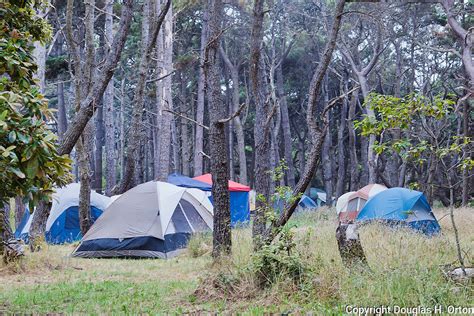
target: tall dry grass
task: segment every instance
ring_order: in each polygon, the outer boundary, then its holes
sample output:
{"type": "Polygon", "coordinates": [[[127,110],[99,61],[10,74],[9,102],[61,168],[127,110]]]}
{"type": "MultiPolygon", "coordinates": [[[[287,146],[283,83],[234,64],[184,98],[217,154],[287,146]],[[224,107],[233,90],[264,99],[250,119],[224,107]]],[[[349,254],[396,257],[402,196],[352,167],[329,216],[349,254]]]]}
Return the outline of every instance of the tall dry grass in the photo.
{"type": "MultiPolygon", "coordinates": [[[[349,271],[342,264],[339,254],[335,237],[337,222],[334,209],[324,208],[314,212],[298,214],[288,223],[295,231],[296,251],[304,265],[308,270],[303,281],[297,284],[284,274],[270,287],[263,290],[258,288],[251,266],[253,252],[250,229],[233,231],[233,257],[221,265],[214,265],[202,280],[204,285],[199,289],[204,292],[203,299],[230,300],[232,308],[239,310],[246,306],[284,306],[292,311],[305,310],[334,310],[343,311],[344,305],[351,304],[366,306],[381,305],[416,306],[420,305],[430,307],[437,304],[454,305],[473,304],[473,289],[470,285],[457,284],[445,278],[443,271],[445,265],[456,264],[457,257],[454,235],[448,209],[436,209],[435,214],[442,228],[442,232],[439,236],[427,237],[407,228],[391,228],[381,224],[370,224],[360,228],[361,241],[368,260],[369,268],[349,271]],[[228,291],[225,290],[225,282],[229,283],[228,291]]],[[[455,210],[455,218],[466,263],[472,265],[472,254],[474,243],[474,210],[470,208],[460,208],[455,210]]]]}

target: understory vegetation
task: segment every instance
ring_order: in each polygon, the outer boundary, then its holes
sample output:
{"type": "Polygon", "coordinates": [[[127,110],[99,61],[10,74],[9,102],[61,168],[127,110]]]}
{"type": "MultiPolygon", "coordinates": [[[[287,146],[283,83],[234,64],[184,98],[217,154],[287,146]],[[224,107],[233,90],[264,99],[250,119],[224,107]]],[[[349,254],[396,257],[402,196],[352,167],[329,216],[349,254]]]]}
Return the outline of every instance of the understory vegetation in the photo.
{"type": "MultiPolygon", "coordinates": [[[[0,267],[0,312],[25,313],[63,312],[68,313],[112,313],[193,312],[217,311],[226,312],[299,312],[310,311],[328,314],[343,313],[346,305],[370,306],[376,305],[421,306],[447,305],[466,306],[472,305],[474,292],[471,284],[457,284],[444,276],[445,265],[456,260],[455,242],[447,209],[436,209],[435,213],[444,231],[440,236],[429,238],[405,229],[393,229],[377,224],[363,226],[359,231],[370,268],[347,270],[342,266],[334,233],[336,226],[335,210],[326,208],[316,212],[296,214],[289,224],[291,230],[284,233],[288,237],[255,254],[253,250],[250,227],[233,230],[232,257],[213,262],[211,255],[212,235],[200,235],[191,241],[187,254],[166,260],[77,259],[68,257],[76,245],[50,246],[39,253],[30,253],[19,262],[0,267]],[[261,287],[259,273],[264,273],[265,287],[261,287]],[[266,260],[265,271],[260,270],[262,260],[266,260]]],[[[470,226],[474,219],[473,208],[460,208],[455,211],[461,242],[467,265],[472,265],[473,259],[474,232],[470,226]]]]}

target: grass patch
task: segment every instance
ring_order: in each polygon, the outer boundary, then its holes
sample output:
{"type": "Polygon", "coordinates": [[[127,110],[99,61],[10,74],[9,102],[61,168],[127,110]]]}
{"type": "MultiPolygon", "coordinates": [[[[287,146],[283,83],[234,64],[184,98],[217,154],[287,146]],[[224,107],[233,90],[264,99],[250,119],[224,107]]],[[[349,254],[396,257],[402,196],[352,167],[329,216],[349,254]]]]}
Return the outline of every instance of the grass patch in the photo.
{"type": "MultiPolygon", "coordinates": [[[[442,266],[456,261],[454,237],[446,209],[435,210],[443,231],[440,236],[428,238],[404,229],[396,230],[378,225],[363,226],[360,231],[362,243],[370,266],[370,271],[348,271],[342,265],[338,252],[335,237],[336,219],[333,209],[324,209],[314,212],[297,214],[290,222],[295,232],[295,250],[307,270],[303,280],[297,283],[283,275],[275,277],[270,286],[262,290],[256,285],[251,269],[253,251],[250,228],[233,229],[233,257],[214,265],[210,256],[211,235],[201,235],[192,241],[189,251],[181,256],[168,260],[83,259],[67,257],[73,250],[74,246],[48,246],[40,253],[29,253],[18,264],[0,267],[0,312],[17,313],[153,313],[160,312],[173,313],[214,311],[229,312],[247,312],[252,314],[313,311],[317,314],[340,314],[344,312],[344,306],[349,304],[363,306],[396,305],[409,307],[442,305],[469,306],[473,304],[473,285],[460,285],[446,279],[442,272],[442,266]],[[202,288],[203,282],[211,285],[202,288]]],[[[474,208],[463,208],[455,211],[462,244],[468,264],[472,265],[474,208]]]]}

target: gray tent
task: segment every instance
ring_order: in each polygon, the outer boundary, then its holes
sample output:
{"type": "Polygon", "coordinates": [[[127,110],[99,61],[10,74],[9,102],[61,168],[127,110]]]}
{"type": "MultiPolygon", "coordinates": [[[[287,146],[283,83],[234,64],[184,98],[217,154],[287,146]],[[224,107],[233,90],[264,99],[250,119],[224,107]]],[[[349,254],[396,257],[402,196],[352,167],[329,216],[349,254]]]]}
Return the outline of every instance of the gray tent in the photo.
{"type": "Polygon", "coordinates": [[[212,205],[204,192],[198,189],[178,187],[168,183],[152,181],[140,185],[124,193],[111,204],[85,235],[81,243],[72,255],[78,257],[127,257],[166,258],[173,257],[185,248],[192,233],[212,230],[213,224],[213,210],[212,205]]]}

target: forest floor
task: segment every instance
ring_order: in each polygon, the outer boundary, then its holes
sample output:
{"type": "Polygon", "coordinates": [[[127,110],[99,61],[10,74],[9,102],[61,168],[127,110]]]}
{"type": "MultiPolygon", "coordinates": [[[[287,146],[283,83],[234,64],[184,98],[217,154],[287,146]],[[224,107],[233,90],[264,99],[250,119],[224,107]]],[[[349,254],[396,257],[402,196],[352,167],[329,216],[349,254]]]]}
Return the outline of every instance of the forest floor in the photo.
{"type": "MultiPolygon", "coordinates": [[[[442,271],[442,266],[456,261],[455,242],[448,210],[438,208],[435,212],[444,232],[439,237],[427,238],[407,230],[396,230],[378,225],[370,225],[360,228],[362,242],[371,271],[349,271],[343,268],[338,252],[335,237],[336,220],[333,209],[324,209],[311,213],[299,214],[290,222],[294,226],[297,252],[308,269],[309,280],[298,285],[283,278],[264,290],[257,289],[245,274],[250,268],[252,247],[249,228],[233,230],[233,257],[228,264],[217,266],[212,264],[210,253],[210,238],[204,238],[194,243],[186,254],[167,260],[79,259],[68,257],[76,245],[50,246],[38,253],[27,253],[20,263],[6,266],[0,264],[0,313],[85,313],[89,314],[118,313],[134,313],[232,312],[243,312],[255,314],[266,312],[301,312],[312,311],[316,314],[343,314],[347,305],[360,306],[398,306],[408,308],[432,308],[436,305],[469,307],[474,305],[474,289],[472,285],[457,284],[446,279],[442,271]],[[216,275],[243,278],[237,283],[226,281],[235,285],[229,293],[215,291],[201,286],[216,275]]],[[[474,208],[455,209],[462,245],[468,264],[473,266],[474,234],[474,208]]]]}

